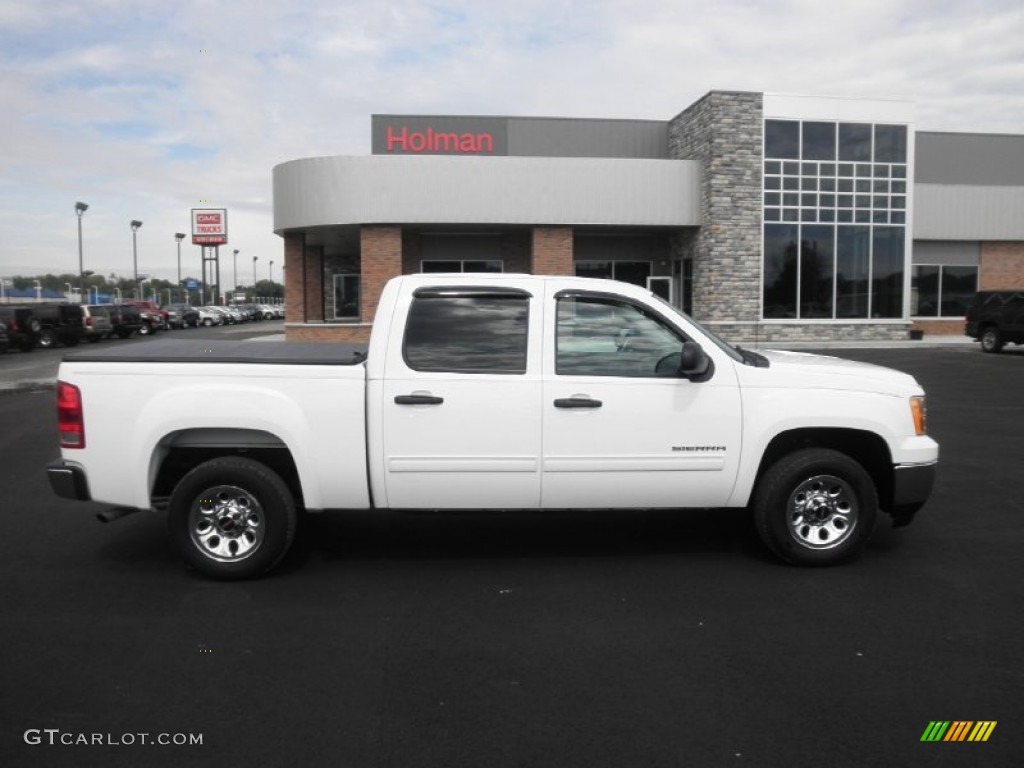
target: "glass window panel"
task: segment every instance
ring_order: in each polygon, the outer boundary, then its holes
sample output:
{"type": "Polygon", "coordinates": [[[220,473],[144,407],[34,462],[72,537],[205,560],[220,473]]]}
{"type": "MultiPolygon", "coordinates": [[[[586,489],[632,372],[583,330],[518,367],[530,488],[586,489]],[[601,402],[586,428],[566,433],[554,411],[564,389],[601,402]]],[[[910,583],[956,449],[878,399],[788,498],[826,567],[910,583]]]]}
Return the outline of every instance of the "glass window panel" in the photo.
{"type": "Polygon", "coordinates": [[[870,178],[872,174],[872,165],[865,163],[860,163],[856,165],[856,176],[859,178],[870,178]]]}
{"type": "Polygon", "coordinates": [[[783,177],[783,188],[786,190],[795,190],[799,189],[799,183],[800,179],[797,177],[783,177]]]}
{"type": "Polygon", "coordinates": [[[835,222],[835,211],[827,209],[822,209],[824,210],[819,210],[819,221],[824,222],[835,222]]]}
{"type": "Polygon", "coordinates": [[[778,161],[765,161],[765,174],[781,174],[781,163],[778,161]]]}
{"type": "Polygon", "coordinates": [[[851,179],[843,179],[839,179],[837,183],[837,187],[838,191],[843,192],[853,192],[854,181],[851,179]]]}
{"type": "Polygon", "coordinates": [[[906,181],[892,181],[891,184],[891,192],[898,194],[904,194],[906,191],[906,181]]]}
{"type": "Polygon", "coordinates": [[[842,177],[852,177],[854,174],[854,165],[851,163],[842,163],[838,165],[838,175],[842,177]]]}
{"type": "Polygon", "coordinates": [[[805,193],[801,195],[801,205],[811,207],[817,205],[817,194],[813,193],[805,193]]]}
{"type": "Polygon", "coordinates": [[[793,208],[784,208],[783,211],[783,221],[790,222],[795,222],[799,220],[799,209],[793,208]]]}
{"type": "Polygon", "coordinates": [[[876,210],[872,212],[872,222],[882,224],[888,223],[888,210],[876,210]]]}
{"type": "Polygon", "coordinates": [[[819,197],[819,206],[825,208],[830,208],[835,207],[836,200],[836,196],[832,194],[821,194],[819,197]]]}
{"type": "Polygon", "coordinates": [[[836,175],[836,167],[835,163],[822,163],[820,167],[820,176],[827,176],[831,177],[836,175]]]}
{"type": "Polygon", "coordinates": [[[889,166],[887,165],[876,164],[874,167],[874,176],[881,178],[889,178],[889,166]]]}
{"type": "Polygon", "coordinates": [[[855,207],[860,208],[869,208],[871,203],[871,197],[868,195],[855,195],[855,207]]]}
{"type": "Polygon", "coordinates": [[[887,194],[889,190],[889,182],[885,180],[876,180],[872,182],[872,191],[875,193],[880,193],[887,194]]]}
{"type": "Polygon", "coordinates": [[[888,198],[885,196],[873,196],[873,203],[872,207],[876,209],[887,209],[888,198]]]}
{"type": "Polygon", "coordinates": [[[799,175],[800,164],[796,162],[784,162],[783,165],[783,173],[786,175],[799,175]]]}
{"type": "Polygon", "coordinates": [[[819,189],[823,191],[835,191],[835,179],[831,178],[822,178],[819,185],[819,189]]]}
{"type": "Polygon", "coordinates": [[[939,283],[940,267],[929,265],[915,265],[912,270],[911,281],[911,315],[921,317],[936,317],[939,313],[939,283]]]}
{"type": "Polygon", "coordinates": [[[795,193],[783,193],[783,205],[788,206],[797,206],[799,203],[799,194],[795,193]]]}
{"type": "Polygon", "coordinates": [[[806,191],[812,191],[817,190],[818,181],[817,178],[811,178],[805,177],[801,179],[801,188],[806,191]]]}
{"type": "Polygon", "coordinates": [[[876,162],[899,163],[907,162],[907,127],[902,125],[884,125],[880,124],[875,126],[875,151],[874,158],[876,162]]]}
{"type": "Polygon", "coordinates": [[[858,179],[855,183],[855,188],[857,192],[866,193],[871,191],[871,184],[870,180],[864,179],[858,179]]]}
{"type": "Polygon", "coordinates": [[[799,122],[795,121],[773,120],[765,120],[765,158],[799,158],[799,122]]]}
{"type": "Polygon", "coordinates": [[[875,226],[873,231],[871,316],[877,318],[901,318],[903,313],[904,249],[905,231],[903,227],[883,226],[875,226]]]}
{"type": "Polygon", "coordinates": [[[764,194],[764,201],[765,205],[770,206],[776,206],[780,205],[780,193],[776,192],[770,192],[764,194]]]}
{"type": "Polygon", "coordinates": [[[334,275],[334,319],[358,319],[360,315],[360,275],[334,275]]]}
{"type": "Polygon", "coordinates": [[[837,196],[837,206],[841,208],[853,208],[853,195],[841,195],[843,194],[837,196]]]}
{"type": "Polygon", "coordinates": [[[895,224],[906,224],[905,212],[899,211],[892,211],[890,217],[890,223],[895,224]]]}
{"type": "Polygon", "coordinates": [[[866,318],[868,314],[868,291],[870,248],[870,228],[866,226],[839,226],[837,230],[836,283],[836,318],[866,318]]]}
{"type": "Polygon", "coordinates": [[[837,221],[841,223],[852,222],[853,218],[853,210],[843,210],[841,209],[837,211],[837,221]]]}
{"type": "Polygon", "coordinates": [[[817,213],[815,209],[807,208],[801,210],[801,222],[813,222],[817,221],[817,213]]]}
{"type": "Polygon", "coordinates": [[[833,313],[834,239],[835,227],[828,225],[810,225],[802,227],[800,249],[800,318],[831,318],[833,313]]]}
{"type": "Polygon", "coordinates": [[[597,278],[604,279],[613,279],[613,273],[612,262],[608,261],[600,261],[583,260],[575,262],[574,269],[576,276],[597,278]]]}
{"type": "Polygon", "coordinates": [[[764,318],[769,319],[797,318],[796,307],[797,299],[798,229],[796,225],[782,225],[766,225],[764,237],[764,274],[763,281],[764,318]]]}
{"type": "Polygon", "coordinates": [[[470,261],[467,260],[462,263],[463,272],[470,273],[502,273],[503,269],[503,264],[501,260],[492,260],[470,261]]]}
{"type": "Polygon", "coordinates": [[[677,331],[644,308],[625,301],[595,297],[560,298],[557,303],[556,342],[556,374],[562,375],[609,376],[643,378],[676,375],[670,366],[659,369],[658,364],[674,354],[678,359],[684,338],[677,331]]]}
{"type": "Polygon", "coordinates": [[[469,297],[445,296],[414,299],[407,321],[404,351],[406,362],[412,370],[476,373],[526,373],[528,319],[528,299],[524,297],[469,297]]]}
{"type": "Polygon", "coordinates": [[[834,160],[836,151],[835,146],[836,124],[831,122],[804,122],[802,126],[803,130],[803,158],[809,160],[834,160]]]}
{"type": "Polygon", "coordinates": [[[773,190],[781,188],[781,179],[776,176],[770,176],[764,178],[764,185],[765,189],[771,189],[773,190]]]}
{"type": "Polygon", "coordinates": [[[779,208],[766,208],[764,211],[764,221],[779,221],[781,218],[781,212],[779,208]]]}
{"type": "Polygon", "coordinates": [[[817,175],[817,163],[812,163],[805,162],[801,164],[801,175],[817,175]]]}
{"type": "Polygon", "coordinates": [[[461,261],[424,260],[421,264],[421,271],[424,273],[452,273],[461,272],[461,261]]]}
{"type": "Polygon", "coordinates": [[[905,209],[906,203],[906,198],[902,196],[894,196],[890,198],[891,203],[890,204],[893,209],[905,209]]]}
{"type": "Polygon", "coordinates": [[[858,223],[870,223],[871,219],[871,210],[859,209],[854,212],[854,220],[858,223]]]}
{"type": "Polygon", "coordinates": [[[613,268],[614,279],[620,281],[642,286],[646,286],[646,278],[652,274],[652,266],[650,261],[614,261],[613,268]]]}
{"type": "Polygon", "coordinates": [[[961,317],[965,315],[967,307],[973,298],[977,290],[978,280],[978,266],[943,266],[942,270],[941,287],[941,308],[940,312],[943,317],[961,317]]]}
{"type": "Polygon", "coordinates": [[[900,165],[892,166],[891,171],[892,178],[906,179],[906,166],[900,165]]]}
{"type": "Polygon", "coordinates": [[[868,161],[872,160],[871,149],[871,124],[839,123],[839,159],[853,161],[868,161]]]}

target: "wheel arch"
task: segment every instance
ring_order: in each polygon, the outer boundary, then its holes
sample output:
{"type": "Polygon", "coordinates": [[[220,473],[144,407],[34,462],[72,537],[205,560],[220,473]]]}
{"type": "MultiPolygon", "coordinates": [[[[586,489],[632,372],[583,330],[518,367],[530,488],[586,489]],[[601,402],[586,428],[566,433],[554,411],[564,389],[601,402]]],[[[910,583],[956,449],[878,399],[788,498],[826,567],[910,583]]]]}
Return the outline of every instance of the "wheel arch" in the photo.
{"type": "Polygon", "coordinates": [[[781,432],[770,441],[761,458],[752,489],[751,498],[756,494],[758,486],[767,470],[784,456],[805,448],[817,448],[832,449],[848,456],[859,463],[871,477],[876,487],[880,508],[889,512],[892,506],[894,483],[892,456],[888,444],[880,435],[866,430],[843,428],[802,428],[781,432]]]}
{"type": "Polygon", "coordinates": [[[294,457],[286,443],[272,433],[260,430],[236,428],[191,428],[170,433],[161,440],[154,451],[151,459],[150,484],[153,505],[157,507],[165,506],[176,485],[192,469],[212,459],[231,456],[250,458],[263,464],[280,476],[291,492],[298,506],[303,507],[302,485],[294,457]]]}

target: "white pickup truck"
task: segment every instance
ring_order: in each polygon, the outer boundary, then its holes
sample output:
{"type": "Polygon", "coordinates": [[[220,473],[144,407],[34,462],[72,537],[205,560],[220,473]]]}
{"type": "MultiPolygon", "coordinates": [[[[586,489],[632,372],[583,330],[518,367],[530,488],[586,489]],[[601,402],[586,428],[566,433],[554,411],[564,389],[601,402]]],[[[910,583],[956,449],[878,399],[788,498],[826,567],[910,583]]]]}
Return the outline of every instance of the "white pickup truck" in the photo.
{"type": "Polygon", "coordinates": [[[650,292],[625,283],[569,277],[429,274],[394,278],[383,291],[368,345],[168,340],[68,354],[60,366],[57,399],[62,459],[47,467],[51,486],[62,497],[116,504],[108,519],[139,509],[167,509],[170,534],[189,564],[217,578],[252,578],[272,568],[290,548],[300,510],[561,510],[750,507],[758,533],[773,553],[794,564],[832,564],[852,558],[865,546],[881,509],[899,526],[908,523],[932,491],[939,447],[925,432],[924,391],[910,375],[877,366],[792,352],[756,352],[731,347],[650,292]]]}

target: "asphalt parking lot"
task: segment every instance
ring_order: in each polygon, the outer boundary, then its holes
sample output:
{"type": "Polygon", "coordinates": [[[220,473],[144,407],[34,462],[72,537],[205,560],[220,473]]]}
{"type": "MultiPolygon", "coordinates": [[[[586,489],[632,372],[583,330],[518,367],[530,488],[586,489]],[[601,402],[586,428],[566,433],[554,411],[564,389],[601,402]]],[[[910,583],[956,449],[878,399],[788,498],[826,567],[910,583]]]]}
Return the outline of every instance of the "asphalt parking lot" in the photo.
{"type": "Polygon", "coordinates": [[[862,559],[848,566],[814,571],[781,565],[764,552],[741,512],[494,516],[322,516],[305,520],[295,551],[277,571],[257,582],[220,584],[187,573],[171,550],[160,516],[140,514],[103,526],[91,514],[103,507],[60,500],[49,491],[43,470],[57,446],[52,391],[0,394],[0,606],[0,766],[98,765],[439,766],[1018,766],[1024,751],[1022,634],[1024,630],[1024,507],[1016,495],[1024,443],[1024,349],[986,356],[970,345],[891,349],[842,349],[830,353],[907,370],[928,390],[930,431],[941,445],[940,473],[933,497],[909,529],[880,527],[862,559]],[[922,732],[935,720],[998,721],[985,743],[922,743],[922,732]],[[163,735],[201,738],[202,744],[148,744],[163,735]]]}

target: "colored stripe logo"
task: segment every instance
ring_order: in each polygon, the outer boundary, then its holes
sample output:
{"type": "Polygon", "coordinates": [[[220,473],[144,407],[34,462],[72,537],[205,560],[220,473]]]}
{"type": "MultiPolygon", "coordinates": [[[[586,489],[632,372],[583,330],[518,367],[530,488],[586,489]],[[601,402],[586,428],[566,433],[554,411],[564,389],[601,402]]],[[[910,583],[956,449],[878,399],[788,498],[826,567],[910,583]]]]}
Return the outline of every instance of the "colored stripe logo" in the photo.
{"type": "Polygon", "coordinates": [[[998,721],[930,721],[919,741],[926,742],[936,742],[940,741],[953,742],[961,742],[966,741],[977,742],[988,741],[998,721]]]}

